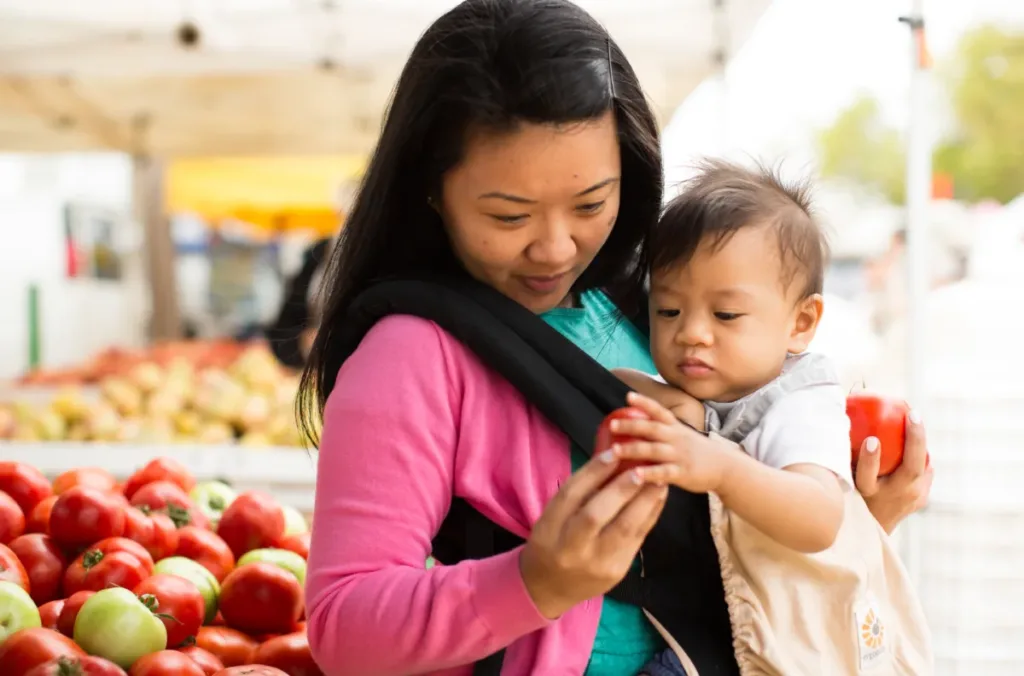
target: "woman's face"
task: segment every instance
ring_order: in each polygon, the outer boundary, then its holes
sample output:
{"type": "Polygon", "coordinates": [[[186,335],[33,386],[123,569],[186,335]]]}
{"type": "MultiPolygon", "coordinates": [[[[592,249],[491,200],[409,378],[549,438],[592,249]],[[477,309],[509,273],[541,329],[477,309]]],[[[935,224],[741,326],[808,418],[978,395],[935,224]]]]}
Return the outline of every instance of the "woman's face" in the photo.
{"type": "Polygon", "coordinates": [[[526,124],[507,134],[472,134],[467,140],[463,160],[444,176],[439,209],[456,254],[470,274],[538,314],[559,306],[567,297],[571,287],[595,257],[609,235],[617,217],[620,201],[621,161],[614,119],[611,112],[597,120],[562,127],[526,124]]]}

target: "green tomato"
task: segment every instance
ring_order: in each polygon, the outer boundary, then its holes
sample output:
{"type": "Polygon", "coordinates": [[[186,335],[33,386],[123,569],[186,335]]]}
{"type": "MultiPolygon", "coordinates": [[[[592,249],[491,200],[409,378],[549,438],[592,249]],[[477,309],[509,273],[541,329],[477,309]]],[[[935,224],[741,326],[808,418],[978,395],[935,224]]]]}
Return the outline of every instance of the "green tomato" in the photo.
{"type": "Polygon", "coordinates": [[[263,562],[272,564],[294,575],[303,586],[305,584],[307,563],[299,554],[288,550],[272,548],[265,548],[250,551],[243,555],[237,562],[238,567],[255,562],[263,562]]]}
{"type": "Polygon", "coordinates": [[[37,628],[41,626],[41,619],[38,609],[28,593],[18,584],[8,581],[0,581],[0,644],[17,631],[27,628],[37,628]]]}
{"type": "Polygon", "coordinates": [[[167,649],[167,633],[163,622],[130,591],[119,586],[98,591],[83,604],[75,621],[73,635],[74,641],[89,654],[105,658],[127,670],[141,656],[167,649]]]}
{"type": "Polygon", "coordinates": [[[189,496],[199,509],[211,522],[215,527],[224,511],[237,497],[237,493],[228,485],[219,481],[211,481],[198,484],[190,491],[189,496]]]}
{"type": "Polygon", "coordinates": [[[198,588],[204,600],[205,606],[205,614],[204,623],[208,624],[216,617],[218,610],[218,602],[220,591],[220,585],[215,576],[202,565],[185,557],[173,556],[161,560],[155,564],[154,574],[170,574],[189,580],[198,588]]]}
{"type": "Polygon", "coordinates": [[[301,534],[309,531],[308,525],[304,517],[299,510],[292,506],[286,504],[282,509],[285,519],[285,536],[301,534]]]}

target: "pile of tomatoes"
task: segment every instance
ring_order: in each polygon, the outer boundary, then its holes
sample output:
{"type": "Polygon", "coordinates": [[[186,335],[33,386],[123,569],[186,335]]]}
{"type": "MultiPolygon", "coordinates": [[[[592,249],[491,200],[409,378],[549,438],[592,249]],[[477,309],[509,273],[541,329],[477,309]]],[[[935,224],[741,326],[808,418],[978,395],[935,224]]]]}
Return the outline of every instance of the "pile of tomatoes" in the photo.
{"type": "Polygon", "coordinates": [[[314,676],[322,674],[313,661],[305,633],[303,591],[310,534],[300,513],[258,490],[237,494],[223,482],[198,483],[182,465],[166,457],[146,464],[122,484],[102,468],[84,468],[66,472],[51,482],[35,468],[24,463],[0,462],[0,673],[4,676],[230,676],[314,676]]]}

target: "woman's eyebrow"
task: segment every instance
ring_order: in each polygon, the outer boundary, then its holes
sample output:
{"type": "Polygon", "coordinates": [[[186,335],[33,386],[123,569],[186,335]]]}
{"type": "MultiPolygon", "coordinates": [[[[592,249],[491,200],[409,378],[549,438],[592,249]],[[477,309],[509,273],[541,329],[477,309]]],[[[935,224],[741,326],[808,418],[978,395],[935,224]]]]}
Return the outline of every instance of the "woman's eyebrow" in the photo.
{"type": "MultiPolygon", "coordinates": [[[[528,198],[498,191],[493,191],[479,195],[477,199],[501,199],[512,202],[522,204],[533,204],[537,202],[528,198]]],[[[619,177],[609,177],[575,194],[574,197],[580,197],[594,192],[602,188],[619,181],[619,177]]]]}

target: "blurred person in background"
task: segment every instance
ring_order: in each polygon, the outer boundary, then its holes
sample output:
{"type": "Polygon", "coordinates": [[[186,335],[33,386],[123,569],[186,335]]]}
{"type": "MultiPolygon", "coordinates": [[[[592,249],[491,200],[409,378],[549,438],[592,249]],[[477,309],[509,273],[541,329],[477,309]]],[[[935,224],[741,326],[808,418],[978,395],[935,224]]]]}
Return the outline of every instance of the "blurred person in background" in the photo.
{"type": "MultiPolygon", "coordinates": [[[[532,313],[543,335],[570,342],[602,366],[655,371],[640,322],[645,276],[636,256],[662,207],[662,172],[657,124],[629,62],[602,26],[575,4],[562,0],[466,0],[435,22],[418,41],[403,71],[361,189],[328,269],[324,312],[306,367],[300,404],[309,429],[322,425],[307,591],[309,645],[324,672],[336,676],[390,674],[584,674],[588,676],[634,676],[667,646],[651,616],[680,638],[701,674],[738,674],[718,562],[702,510],[681,490],[641,485],[601,454],[590,458],[507,381],[437,323],[394,314],[378,321],[349,354],[351,307],[378,280],[437,274],[484,286],[532,313]],[[453,502],[460,499],[526,543],[498,553],[427,568],[423,564],[453,502]],[[657,613],[606,595],[636,569],[661,582],[644,597],[657,613]],[[665,508],[674,518],[648,539],[665,508]]],[[[878,453],[864,452],[865,480],[857,482],[874,516],[888,531],[923,504],[930,487],[919,428],[909,441],[908,462],[889,478],[877,479],[878,453]]]]}
{"type": "Polygon", "coordinates": [[[314,243],[304,254],[299,271],[286,282],[280,310],[273,324],[266,329],[266,335],[272,352],[282,365],[298,370],[304,366],[319,323],[319,310],[318,293],[323,273],[323,267],[333,241],[331,238],[324,238],[314,243]]]}

